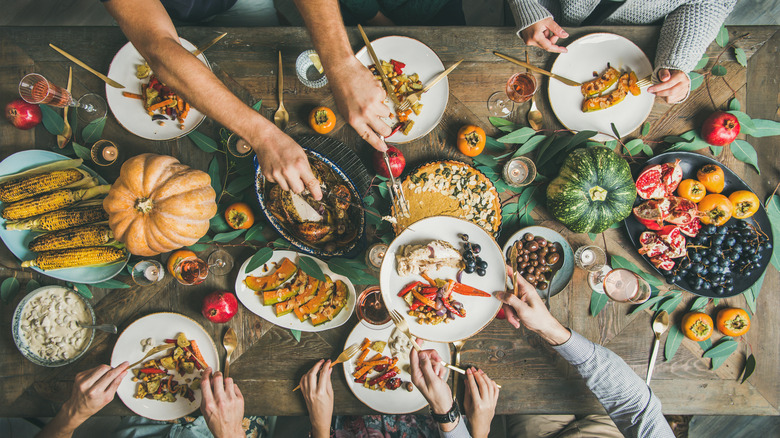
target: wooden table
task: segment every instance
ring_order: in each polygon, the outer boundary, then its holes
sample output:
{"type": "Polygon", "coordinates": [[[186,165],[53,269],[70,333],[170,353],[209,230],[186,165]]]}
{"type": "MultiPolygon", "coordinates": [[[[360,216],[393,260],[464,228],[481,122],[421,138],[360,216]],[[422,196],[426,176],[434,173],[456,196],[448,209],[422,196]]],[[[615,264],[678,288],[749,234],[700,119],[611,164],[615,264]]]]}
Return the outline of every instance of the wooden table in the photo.
{"type": "MultiPolygon", "coordinates": [[[[759,362],[755,373],[745,385],[736,380],[745,360],[746,343],[714,373],[697,344],[686,339],[670,364],[659,359],[652,386],[667,413],[778,415],[780,403],[780,342],[780,316],[776,310],[779,274],[770,266],[748,340],[759,362]]],[[[445,66],[465,57],[463,64],[450,76],[451,96],[441,124],[427,137],[402,147],[411,165],[430,158],[462,157],[453,146],[457,129],[464,123],[477,123],[497,135],[487,121],[486,97],[503,88],[506,78],[518,69],[490,54],[494,49],[520,57],[525,47],[509,28],[369,28],[370,38],[398,34],[420,39],[438,53],[445,66]]],[[[590,413],[603,411],[574,370],[532,333],[512,330],[504,321],[495,321],[464,345],[463,362],[477,364],[503,385],[497,413],[590,413]]],[[[356,321],[356,317],[340,328],[318,333],[305,333],[297,343],[288,330],[280,329],[244,309],[228,324],[240,334],[232,372],[246,398],[246,413],[266,415],[298,415],[307,412],[301,395],[290,391],[303,373],[318,359],[336,355],[356,321]]],[[[283,51],[286,72],[285,103],[291,114],[292,133],[309,133],[304,122],[309,109],[318,104],[334,105],[328,89],[312,90],[301,85],[293,73],[295,56],[312,45],[304,28],[260,28],[256,29],[227,29],[228,35],[206,53],[217,75],[248,104],[263,98],[263,113],[269,117],[276,105],[276,51],[283,51]]],[[[46,46],[50,41],[75,55],[91,66],[105,73],[114,54],[127,41],[118,28],[26,28],[0,29],[0,103],[16,98],[18,80],[28,72],[41,72],[57,83],[64,84],[70,62],[46,46]]],[[[23,293],[0,307],[0,411],[6,416],[51,416],[68,396],[75,373],[108,361],[116,338],[99,332],[88,353],[74,365],[52,369],[32,365],[17,352],[10,335],[11,314],[23,293]]],[[[583,271],[577,270],[567,290],[550,300],[553,312],[565,325],[619,354],[640,376],[644,377],[653,338],[648,311],[629,316],[627,305],[609,305],[596,318],[589,315],[590,292],[583,271]]],[[[209,323],[199,315],[202,296],[217,288],[232,288],[236,272],[226,277],[211,277],[201,286],[183,287],[168,278],[159,286],[113,290],[95,290],[93,303],[100,322],[113,322],[122,328],[143,315],[158,311],[175,311],[198,318],[218,341],[227,327],[209,323]]],[[[727,77],[747,112],[757,118],[775,119],[780,88],[776,75],[780,37],[777,27],[731,27],[731,39],[747,34],[740,42],[749,59],[748,69],[738,66],[729,50],[727,77]]],[[[681,106],[657,102],[648,121],[653,125],[647,139],[656,140],[697,127],[713,108],[704,86],[681,106]]],[[[193,167],[205,170],[212,156],[196,148],[188,138],[154,143],[128,133],[110,116],[103,137],[116,141],[128,156],[146,152],[172,154],[193,167]]],[[[728,155],[723,161],[745,179],[763,200],[779,180],[776,138],[751,139],[759,154],[762,176],[728,155]]],[[[30,131],[15,130],[4,120],[0,122],[0,158],[30,148],[52,149],[56,141],[42,126],[30,131]]],[[[629,37],[653,59],[659,27],[570,28],[571,39],[596,31],[609,31],[629,37]]],[[[358,414],[370,411],[351,394],[340,370],[333,375],[337,414],[358,414]]],[[[0,277],[16,276],[23,285],[32,277],[48,285],[54,281],[18,267],[18,262],[4,247],[0,252],[0,277]]],[[[623,230],[605,232],[609,253],[622,255],[650,271],[631,248],[623,230]]],[[[368,165],[370,150],[342,120],[333,135],[358,151],[368,165]]],[[[74,95],[90,90],[102,93],[103,83],[86,71],[74,66],[74,95]]],[[[197,43],[213,38],[215,28],[181,28],[181,36],[197,43]]],[[[709,84],[714,104],[724,107],[732,92],[719,80],[709,84]]],[[[560,129],[543,92],[539,101],[547,129],[560,129]]],[[[534,65],[551,66],[552,56],[529,47],[528,54],[534,65]]],[[[128,414],[128,409],[117,398],[100,413],[107,415],[128,414]]],[[[251,248],[230,248],[239,263],[252,254],[251,248]]],[[[111,182],[118,175],[118,166],[96,169],[111,182]]],[[[574,247],[589,242],[588,236],[565,233],[574,247]]],[[[357,31],[348,31],[355,50],[361,46],[357,31]]],[[[533,212],[539,223],[549,218],[542,207],[533,212]]],[[[527,110],[527,103],[511,116],[519,123],[527,110]]],[[[740,295],[726,301],[744,308],[745,300],[740,295]]],[[[216,127],[208,123],[199,130],[212,136],[216,127]]],[[[516,230],[505,230],[498,240],[500,244],[516,230]]],[[[708,53],[715,56],[722,50],[713,43],[708,53]]],[[[685,306],[680,306],[672,319],[678,322],[685,306]]],[[[552,220],[545,224],[559,230],[564,227],[552,220]]],[[[685,293],[685,303],[695,297],[685,293]]]]}

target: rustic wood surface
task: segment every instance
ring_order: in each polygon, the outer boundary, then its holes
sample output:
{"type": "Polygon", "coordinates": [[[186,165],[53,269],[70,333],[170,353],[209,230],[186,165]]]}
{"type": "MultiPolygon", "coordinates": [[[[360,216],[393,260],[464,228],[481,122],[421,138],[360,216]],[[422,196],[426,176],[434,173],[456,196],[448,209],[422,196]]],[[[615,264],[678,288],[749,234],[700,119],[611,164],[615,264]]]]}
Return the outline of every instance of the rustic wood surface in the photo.
{"type": "MultiPolygon", "coordinates": [[[[671,363],[659,358],[651,387],[663,403],[664,413],[689,414],[778,415],[780,402],[780,342],[780,315],[776,312],[778,273],[769,267],[751,330],[729,361],[713,373],[698,344],[685,340],[671,363]],[[744,385],[737,381],[750,343],[759,364],[754,375],[744,385]]],[[[527,49],[531,63],[549,68],[554,57],[535,48],[526,48],[509,28],[375,28],[367,30],[371,38],[400,33],[421,40],[437,52],[446,66],[464,57],[464,63],[450,75],[451,92],[448,108],[439,126],[427,137],[401,147],[411,166],[431,158],[464,158],[453,147],[457,129],[464,123],[477,123],[495,135],[487,120],[486,98],[494,91],[503,89],[507,77],[518,69],[490,54],[497,49],[520,58],[527,49]]],[[[536,336],[524,330],[515,331],[502,321],[495,321],[465,344],[462,362],[477,365],[503,385],[497,413],[589,413],[603,411],[574,370],[536,336]]],[[[297,343],[288,330],[278,328],[242,308],[229,324],[240,336],[231,371],[245,395],[247,414],[294,415],[306,413],[301,395],[290,391],[304,372],[319,358],[336,356],[357,319],[353,316],[346,325],[323,333],[304,333],[297,343]]],[[[285,70],[285,104],[291,114],[291,134],[311,133],[304,124],[309,110],[317,104],[334,104],[328,89],[312,90],[302,85],[294,75],[294,58],[312,45],[304,28],[264,28],[260,29],[224,29],[230,33],[206,53],[217,75],[248,104],[263,98],[263,115],[270,116],[276,107],[276,51],[282,50],[285,70]]],[[[26,73],[39,71],[54,82],[64,84],[71,63],[48,47],[51,41],[98,70],[106,72],[115,52],[127,41],[118,28],[9,28],[0,28],[0,103],[17,97],[17,82],[26,73]]],[[[70,366],[50,369],[33,365],[18,353],[11,338],[10,323],[13,310],[24,294],[20,292],[10,303],[0,305],[0,410],[4,416],[51,416],[68,396],[75,373],[109,361],[115,337],[99,332],[86,356],[70,366]]],[[[583,272],[577,269],[566,291],[551,299],[552,313],[567,326],[620,355],[643,378],[653,340],[649,312],[628,315],[629,306],[610,303],[596,318],[588,314],[590,295],[583,272]]],[[[143,315],[159,311],[175,311],[197,318],[218,342],[228,327],[207,322],[199,313],[202,296],[215,289],[232,289],[236,269],[228,277],[212,276],[201,286],[183,287],[168,277],[159,285],[116,290],[93,289],[95,310],[100,323],[113,322],[121,329],[143,315]]],[[[777,27],[732,27],[729,32],[732,39],[748,34],[739,43],[750,59],[747,70],[735,63],[730,50],[726,55],[727,79],[752,117],[777,120],[780,88],[776,73],[780,40],[777,27]]],[[[653,125],[647,139],[660,150],[662,136],[681,133],[698,126],[715,105],[722,108],[733,94],[723,81],[714,79],[709,83],[712,99],[703,86],[682,105],[669,105],[657,100],[648,121],[653,125]]],[[[124,158],[144,152],[172,154],[193,167],[205,170],[212,157],[194,146],[188,138],[162,142],[146,141],[127,132],[110,115],[103,136],[120,144],[124,158]]],[[[764,200],[780,179],[775,137],[750,140],[759,153],[761,176],[726,152],[720,160],[738,173],[764,200]]],[[[42,126],[30,131],[18,131],[3,119],[0,123],[0,159],[20,150],[56,148],[55,139],[42,126]]],[[[609,31],[629,37],[653,59],[658,26],[568,29],[572,39],[596,31],[609,31]]],[[[337,414],[364,413],[371,411],[351,394],[340,370],[333,375],[337,414]]],[[[46,285],[56,283],[29,270],[21,270],[17,261],[3,245],[0,251],[0,277],[16,276],[23,285],[32,277],[46,285]]],[[[624,231],[618,229],[605,232],[608,253],[620,255],[651,271],[631,248],[624,231]]],[[[343,121],[332,135],[355,149],[369,166],[370,149],[343,121]]],[[[76,97],[89,90],[103,94],[103,82],[75,66],[73,88],[76,97]]],[[[563,232],[574,248],[590,241],[587,235],[572,235],[539,208],[533,213],[539,222],[563,232]]],[[[222,29],[187,27],[180,34],[196,44],[210,39],[222,29]]],[[[560,129],[543,92],[537,102],[545,117],[545,130],[560,129]]],[[[107,415],[128,414],[128,410],[117,398],[100,413],[107,415]]],[[[238,265],[253,253],[250,248],[230,248],[238,265]]],[[[119,165],[95,169],[111,182],[118,176],[119,165]]],[[[529,104],[519,105],[511,119],[523,123],[529,104]]],[[[738,296],[720,303],[745,307],[744,297],[738,296]]],[[[213,136],[217,126],[209,121],[198,129],[213,136]]],[[[361,47],[356,30],[348,30],[354,49],[361,47]]],[[[681,304],[672,319],[678,323],[686,307],[681,304]]],[[[715,57],[722,49],[713,43],[708,52],[715,57]]],[[[505,230],[499,244],[516,230],[505,230]]],[[[696,297],[686,293],[684,303],[696,297]]]]}

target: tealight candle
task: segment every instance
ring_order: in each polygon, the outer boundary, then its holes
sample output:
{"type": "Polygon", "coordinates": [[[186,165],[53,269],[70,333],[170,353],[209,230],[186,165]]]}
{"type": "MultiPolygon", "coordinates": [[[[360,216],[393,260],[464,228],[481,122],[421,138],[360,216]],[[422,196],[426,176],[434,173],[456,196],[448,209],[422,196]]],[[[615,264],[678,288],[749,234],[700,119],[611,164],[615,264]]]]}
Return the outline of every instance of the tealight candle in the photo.
{"type": "Polygon", "coordinates": [[[117,145],[111,141],[102,139],[94,143],[90,151],[91,158],[94,163],[101,166],[108,166],[114,163],[117,159],[119,155],[119,149],[117,145]]]}
{"type": "Polygon", "coordinates": [[[367,252],[366,258],[367,264],[371,269],[379,270],[388,248],[388,245],[381,243],[377,243],[372,245],[367,252]]]}
{"type": "Polygon", "coordinates": [[[513,187],[521,187],[530,184],[536,176],[536,169],[533,161],[526,157],[517,157],[508,161],[503,168],[503,180],[509,185],[513,187]]]}
{"type": "Polygon", "coordinates": [[[115,146],[111,145],[110,145],[103,148],[102,155],[105,160],[111,162],[115,160],[118,154],[118,150],[115,146]]]}
{"type": "Polygon", "coordinates": [[[236,147],[237,153],[244,154],[248,153],[252,150],[250,146],[245,140],[241,139],[237,142],[236,147]]]}

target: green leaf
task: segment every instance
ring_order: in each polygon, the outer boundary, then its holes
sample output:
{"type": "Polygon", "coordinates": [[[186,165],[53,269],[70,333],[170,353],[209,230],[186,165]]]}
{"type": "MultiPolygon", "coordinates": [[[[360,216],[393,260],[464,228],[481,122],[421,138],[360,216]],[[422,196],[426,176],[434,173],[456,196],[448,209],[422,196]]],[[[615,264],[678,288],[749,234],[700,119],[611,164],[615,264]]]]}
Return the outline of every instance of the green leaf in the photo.
{"type": "Polygon", "coordinates": [[[616,140],[608,140],[608,141],[604,143],[604,146],[609,147],[607,148],[613,149],[618,145],[618,141],[616,140]]]}
{"type": "Polygon", "coordinates": [[[503,143],[498,142],[498,141],[491,137],[486,137],[486,148],[498,151],[503,151],[507,148],[506,147],[503,143]]]}
{"type": "Polygon", "coordinates": [[[745,366],[742,373],[741,372],[742,377],[741,384],[743,383],[751,376],[755,369],[756,365],[756,360],[753,354],[751,353],[746,360],[745,366]]]}
{"type": "Polygon", "coordinates": [[[75,142],[71,142],[74,151],[77,156],[85,161],[91,161],[91,153],[90,149],[83,146],[75,142]]]}
{"type": "Polygon", "coordinates": [[[666,362],[671,361],[679,347],[681,343],[684,336],[680,329],[676,324],[672,324],[669,328],[669,332],[666,339],[664,347],[664,356],[666,362]]]}
{"type": "Polygon", "coordinates": [[[637,138],[625,143],[625,147],[628,152],[631,156],[635,155],[641,151],[644,144],[642,140],[642,139],[637,138]]]}
{"type": "Polygon", "coordinates": [[[113,279],[108,280],[91,285],[99,288],[110,289],[119,289],[130,288],[131,286],[121,281],[113,279]]]}
{"type": "Polygon", "coordinates": [[[754,137],[762,137],[780,135],[780,122],[775,121],[771,120],[759,119],[753,119],[754,129],[748,134],[754,137]]]}
{"type": "Polygon", "coordinates": [[[500,131],[508,133],[512,132],[519,128],[515,125],[508,125],[506,126],[497,127],[500,131]]]}
{"type": "Polygon", "coordinates": [[[720,299],[716,298],[714,298],[712,303],[713,305],[713,307],[717,307],[719,305],[720,299]]]}
{"type": "Polygon", "coordinates": [[[760,278],[748,289],[743,293],[746,300],[747,305],[751,313],[755,315],[756,309],[757,299],[764,281],[765,274],[762,274],[760,278]]]}
{"type": "Polygon", "coordinates": [[[9,277],[4,280],[0,285],[0,298],[4,303],[8,304],[14,297],[18,292],[20,288],[20,283],[16,277],[9,277]]]}
{"type": "Polygon", "coordinates": [[[692,303],[690,309],[692,311],[703,309],[706,307],[709,302],[709,298],[707,297],[697,297],[692,303]]]}
{"type": "Polygon", "coordinates": [[[240,229],[229,232],[216,234],[212,239],[213,242],[223,243],[231,241],[243,234],[247,229],[240,229]]]}
{"type": "Polygon", "coordinates": [[[702,69],[707,65],[709,60],[709,56],[705,53],[696,65],[693,70],[697,70],[702,69]]]}
{"type": "Polygon", "coordinates": [[[591,233],[587,233],[591,241],[595,242],[595,240],[598,236],[598,234],[591,233]]]}
{"type": "Polygon", "coordinates": [[[723,149],[723,147],[719,146],[710,145],[709,147],[711,152],[713,155],[714,156],[719,156],[723,149]]]}
{"type": "Polygon", "coordinates": [[[736,98],[732,98],[729,102],[729,110],[736,111],[740,111],[741,109],[741,105],[738,99],[735,97],[736,98]]]}
{"type": "Polygon", "coordinates": [[[646,301],[635,307],[629,314],[631,315],[639,312],[648,308],[667,297],[659,295],[650,298],[646,301]]]}
{"type": "Polygon", "coordinates": [[[758,166],[758,159],[757,154],[754,148],[750,144],[743,140],[738,140],[733,141],[730,147],[731,151],[735,158],[739,160],[752,165],[760,175],[760,170],[758,166]]]}
{"type": "Polygon", "coordinates": [[[618,131],[617,128],[614,123],[610,123],[610,124],[612,131],[618,139],[622,137],[621,136],[618,131]]]}
{"type": "Polygon", "coordinates": [[[611,259],[612,267],[617,268],[615,267],[627,269],[632,271],[639,275],[648,282],[651,286],[662,287],[664,283],[656,277],[649,274],[643,271],[638,267],[634,264],[628,260],[620,256],[612,255],[610,259],[611,259]]]}
{"type": "Polygon", "coordinates": [[[254,104],[252,106],[253,109],[258,112],[260,111],[262,104],[262,99],[260,100],[254,104]]]}
{"type": "Polygon", "coordinates": [[[603,308],[604,308],[608,301],[608,297],[604,294],[593,291],[591,293],[590,312],[592,316],[597,316],[603,308]]]}
{"type": "Polygon", "coordinates": [[[322,271],[320,267],[314,260],[309,257],[299,256],[298,263],[299,267],[307,274],[321,281],[325,281],[325,275],[322,271]]]}
{"type": "Polygon", "coordinates": [[[727,360],[728,356],[720,356],[712,358],[711,363],[711,369],[714,370],[718,369],[723,363],[727,360]]]}
{"type": "Polygon", "coordinates": [[[263,265],[271,258],[273,254],[273,249],[266,247],[262,248],[253,255],[247,265],[244,272],[249,273],[263,265]]]}
{"type": "Polygon", "coordinates": [[[227,192],[233,195],[238,195],[244,190],[251,186],[255,184],[254,178],[250,177],[246,177],[242,178],[237,176],[226,188],[227,192]]]}
{"type": "Polygon", "coordinates": [[[717,64],[712,67],[711,72],[713,76],[725,76],[727,73],[727,69],[723,65],[717,64]]]}
{"type": "Polygon", "coordinates": [[[53,135],[60,135],[64,130],[64,118],[60,115],[49,106],[47,105],[39,105],[42,113],[42,121],[44,126],[47,131],[53,135]]]}
{"type": "Polygon", "coordinates": [[[264,227],[262,223],[255,223],[246,233],[244,237],[245,241],[256,241],[265,242],[266,240],[262,233],[264,227]]]}
{"type": "Polygon", "coordinates": [[[492,115],[489,119],[490,123],[495,127],[497,127],[515,125],[514,123],[506,119],[498,117],[493,117],[492,115]]]}
{"type": "Polygon", "coordinates": [[[294,329],[290,329],[290,331],[293,337],[296,341],[296,342],[300,342],[301,336],[301,331],[299,330],[294,329]]]}
{"type": "Polygon", "coordinates": [[[92,299],[93,295],[87,285],[79,283],[73,283],[73,285],[76,289],[77,293],[88,299],[92,299]]]}
{"type": "Polygon", "coordinates": [[[529,127],[523,127],[497,139],[498,142],[511,144],[522,143],[526,141],[536,134],[536,131],[529,127]]]}
{"type": "Polygon", "coordinates": [[[711,339],[706,339],[708,340],[700,341],[698,343],[702,350],[706,351],[707,350],[712,346],[712,342],[711,339]]]}
{"type": "Polygon", "coordinates": [[[82,138],[83,142],[88,143],[93,143],[101,139],[107,118],[100,118],[102,119],[95,120],[89,123],[83,128],[82,133],[82,138]]]}
{"type": "Polygon", "coordinates": [[[532,137],[522,144],[513,155],[513,158],[521,156],[529,153],[536,149],[540,144],[548,138],[547,136],[543,135],[537,135],[532,137]]]}
{"type": "Polygon", "coordinates": [[[690,72],[689,75],[691,83],[691,91],[693,91],[700,87],[703,84],[704,80],[704,76],[701,74],[697,72],[690,72]]]}
{"type": "Polygon", "coordinates": [[[211,181],[211,185],[214,190],[216,194],[216,199],[219,200],[221,196],[221,185],[219,165],[218,159],[215,155],[210,162],[207,172],[209,176],[211,181]]]}
{"type": "Polygon", "coordinates": [[[663,140],[670,143],[675,143],[666,151],[693,151],[705,148],[710,145],[701,138],[695,130],[691,130],[684,133],[680,136],[667,136],[663,140]]]}
{"type": "Polygon", "coordinates": [[[717,35],[715,40],[717,44],[721,47],[726,47],[729,41],[729,36],[728,31],[725,26],[726,25],[722,25],[717,35]]]}
{"type": "Polygon", "coordinates": [[[202,243],[198,243],[185,247],[188,249],[194,252],[199,252],[204,251],[209,248],[210,248],[210,245],[202,243]]]}
{"type": "Polygon", "coordinates": [[[742,48],[736,47],[735,50],[735,57],[738,63],[744,67],[747,67],[747,57],[745,52],[742,48]]]}
{"type": "Polygon", "coordinates": [[[668,296],[669,298],[663,301],[660,305],[658,310],[664,310],[669,314],[673,313],[676,308],[682,300],[682,294],[678,292],[670,294],[664,295],[665,297],[668,296]]]}
{"type": "Polygon", "coordinates": [[[651,126],[649,122],[646,122],[642,125],[641,130],[641,134],[642,136],[646,136],[649,133],[651,126]]]}
{"type": "Polygon", "coordinates": [[[26,292],[29,293],[41,287],[40,283],[36,280],[32,279],[27,282],[26,287],[26,292]]]}
{"type": "Polygon", "coordinates": [[[703,353],[703,357],[707,358],[724,357],[728,357],[736,350],[738,346],[738,342],[728,337],[725,337],[719,341],[718,344],[712,347],[703,353]]]}
{"type": "Polygon", "coordinates": [[[773,250],[771,260],[772,265],[778,270],[780,270],[780,195],[774,195],[766,200],[766,209],[773,233],[773,250]]]}
{"type": "Polygon", "coordinates": [[[194,131],[187,135],[193,142],[196,146],[205,152],[210,153],[214,152],[219,150],[217,143],[212,139],[205,135],[197,131],[194,131]]]}
{"type": "Polygon", "coordinates": [[[651,149],[649,145],[643,143],[642,146],[642,150],[648,157],[652,157],[654,154],[652,148],[651,149]]]}
{"type": "Polygon", "coordinates": [[[481,154],[473,158],[473,161],[488,167],[492,167],[496,165],[497,163],[497,158],[494,156],[485,154],[481,154]]]}
{"type": "Polygon", "coordinates": [[[739,122],[740,126],[740,132],[746,134],[751,134],[756,128],[754,123],[749,115],[741,111],[729,110],[728,113],[736,116],[739,122]]]}

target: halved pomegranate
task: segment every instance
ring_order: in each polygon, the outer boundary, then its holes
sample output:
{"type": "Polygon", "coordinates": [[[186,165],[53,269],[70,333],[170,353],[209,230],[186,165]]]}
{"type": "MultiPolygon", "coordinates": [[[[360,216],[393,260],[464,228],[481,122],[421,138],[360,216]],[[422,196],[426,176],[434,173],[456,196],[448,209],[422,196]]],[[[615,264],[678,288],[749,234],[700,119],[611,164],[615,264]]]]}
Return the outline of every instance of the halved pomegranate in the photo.
{"type": "Polygon", "coordinates": [[[662,241],[668,245],[671,251],[670,259],[680,257],[685,254],[686,240],[685,236],[684,236],[678,226],[673,225],[665,225],[658,233],[658,234],[662,241]]]}
{"type": "Polygon", "coordinates": [[[644,226],[651,230],[659,230],[662,228],[664,220],[668,214],[669,201],[665,198],[659,200],[651,199],[639,205],[633,209],[634,217],[644,226]]]}
{"type": "Polygon", "coordinates": [[[671,271],[674,267],[675,263],[672,259],[665,255],[660,255],[652,258],[650,260],[656,268],[667,271],[671,271]]]}
{"type": "Polygon", "coordinates": [[[676,159],[674,163],[665,163],[662,165],[662,175],[661,180],[665,187],[667,196],[671,196],[677,188],[682,179],[683,174],[681,166],[679,164],[681,160],[676,159]]]}
{"type": "Polygon", "coordinates": [[[695,217],[689,222],[685,224],[679,225],[680,231],[684,234],[689,237],[696,237],[702,226],[701,222],[698,216],[695,217]]]}
{"type": "Polygon", "coordinates": [[[669,209],[669,215],[664,219],[668,222],[678,225],[682,225],[691,222],[694,218],[698,218],[698,212],[697,205],[691,201],[681,197],[670,196],[667,198],[670,202],[669,209]]]}
{"type": "Polygon", "coordinates": [[[641,232],[640,238],[639,240],[641,245],[645,245],[657,239],[659,239],[657,235],[657,233],[650,231],[646,231],[642,233],[641,232]]]}
{"type": "Polygon", "coordinates": [[[666,194],[666,190],[661,179],[663,174],[661,165],[654,165],[643,170],[638,177],[636,181],[636,188],[639,196],[644,199],[663,198],[666,194]]]}
{"type": "Polygon", "coordinates": [[[640,255],[645,255],[651,258],[665,253],[670,250],[669,246],[661,240],[661,239],[656,233],[648,231],[643,233],[640,237],[640,242],[642,243],[642,247],[638,251],[640,255]]]}

